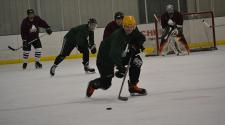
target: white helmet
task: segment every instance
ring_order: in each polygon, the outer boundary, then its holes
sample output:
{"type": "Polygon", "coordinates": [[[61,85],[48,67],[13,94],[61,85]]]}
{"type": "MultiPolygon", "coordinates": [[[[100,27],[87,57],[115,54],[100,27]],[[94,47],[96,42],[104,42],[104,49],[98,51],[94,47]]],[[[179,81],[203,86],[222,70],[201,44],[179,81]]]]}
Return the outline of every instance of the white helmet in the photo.
{"type": "Polygon", "coordinates": [[[174,6],[170,4],[169,3],[166,7],[167,14],[168,13],[174,13],[174,6]]]}

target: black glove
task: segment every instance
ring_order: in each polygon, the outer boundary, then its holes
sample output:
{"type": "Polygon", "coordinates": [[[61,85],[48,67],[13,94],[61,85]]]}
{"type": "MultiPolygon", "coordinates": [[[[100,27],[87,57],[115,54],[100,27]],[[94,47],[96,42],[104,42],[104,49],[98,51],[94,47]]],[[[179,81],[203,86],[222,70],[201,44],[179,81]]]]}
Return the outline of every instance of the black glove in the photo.
{"type": "Polygon", "coordinates": [[[45,29],[47,34],[50,35],[52,34],[52,31],[50,27],[45,29]]]}
{"type": "Polygon", "coordinates": [[[142,44],[140,48],[143,53],[145,49],[145,48],[142,44]]]}
{"type": "Polygon", "coordinates": [[[134,56],[140,53],[140,48],[130,47],[129,49],[129,53],[131,57],[135,57],[134,56]]]}
{"type": "Polygon", "coordinates": [[[121,67],[117,67],[118,71],[115,72],[115,76],[118,78],[123,78],[125,75],[126,68],[122,66],[121,67]]]}
{"type": "Polygon", "coordinates": [[[95,54],[97,52],[95,44],[94,44],[90,46],[89,47],[89,48],[92,54],[95,54]]]}

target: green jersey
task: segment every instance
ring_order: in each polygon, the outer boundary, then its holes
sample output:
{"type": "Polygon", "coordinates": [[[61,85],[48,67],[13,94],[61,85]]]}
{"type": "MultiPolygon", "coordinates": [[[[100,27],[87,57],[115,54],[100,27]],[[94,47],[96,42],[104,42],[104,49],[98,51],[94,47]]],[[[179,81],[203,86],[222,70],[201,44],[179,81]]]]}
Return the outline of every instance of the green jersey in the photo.
{"type": "Polygon", "coordinates": [[[72,43],[81,47],[88,47],[88,45],[93,45],[94,43],[94,32],[89,30],[88,24],[82,24],[84,25],[80,25],[71,29],[70,30],[64,37],[66,40],[67,41],[72,43]],[[88,41],[88,36],[89,38],[89,44],[88,41]]]}
{"type": "Polygon", "coordinates": [[[125,53],[126,48],[128,48],[128,45],[131,44],[141,45],[143,44],[145,40],[145,36],[136,28],[130,35],[127,35],[122,27],[114,32],[107,38],[103,41],[102,41],[100,45],[99,50],[97,57],[97,62],[102,62],[109,65],[123,66],[122,60],[123,56],[125,53]]]}

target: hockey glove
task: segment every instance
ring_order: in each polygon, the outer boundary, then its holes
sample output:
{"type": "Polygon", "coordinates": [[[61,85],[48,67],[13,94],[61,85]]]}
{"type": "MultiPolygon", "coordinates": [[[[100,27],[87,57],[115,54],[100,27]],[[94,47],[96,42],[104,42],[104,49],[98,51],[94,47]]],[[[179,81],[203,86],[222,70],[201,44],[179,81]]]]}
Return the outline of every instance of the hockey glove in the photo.
{"type": "Polygon", "coordinates": [[[117,67],[118,71],[115,72],[115,76],[118,78],[123,78],[125,75],[126,68],[122,66],[121,67],[117,67]]]}
{"type": "Polygon", "coordinates": [[[144,53],[145,48],[142,44],[140,47],[142,53],[143,51],[144,53]]]}
{"type": "Polygon", "coordinates": [[[89,48],[92,54],[95,54],[97,52],[95,44],[94,44],[90,46],[89,47],[89,48]]]}
{"type": "Polygon", "coordinates": [[[130,49],[129,47],[129,53],[131,57],[133,57],[138,54],[140,53],[140,48],[135,48],[133,45],[130,49]]]}
{"type": "Polygon", "coordinates": [[[47,34],[50,35],[52,34],[52,31],[50,27],[45,29],[47,34]]]}

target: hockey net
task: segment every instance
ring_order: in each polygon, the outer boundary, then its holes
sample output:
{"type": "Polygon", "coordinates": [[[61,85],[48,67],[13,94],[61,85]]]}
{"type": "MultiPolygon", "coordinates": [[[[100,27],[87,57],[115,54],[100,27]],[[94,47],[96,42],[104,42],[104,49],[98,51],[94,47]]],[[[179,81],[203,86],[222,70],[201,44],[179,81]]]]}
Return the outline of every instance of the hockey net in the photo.
{"type": "MultiPolygon", "coordinates": [[[[184,13],[183,15],[184,19],[183,28],[183,33],[188,43],[191,52],[215,50],[216,48],[215,28],[214,19],[214,15],[212,11],[204,11],[206,12],[190,13],[184,13]]],[[[155,29],[156,34],[155,35],[155,45],[154,52],[150,55],[158,55],[159,53],[159,46],[162,33],[162,29],[160,20],[159,15],[154,15],[155,29]]]]}

